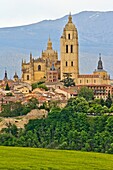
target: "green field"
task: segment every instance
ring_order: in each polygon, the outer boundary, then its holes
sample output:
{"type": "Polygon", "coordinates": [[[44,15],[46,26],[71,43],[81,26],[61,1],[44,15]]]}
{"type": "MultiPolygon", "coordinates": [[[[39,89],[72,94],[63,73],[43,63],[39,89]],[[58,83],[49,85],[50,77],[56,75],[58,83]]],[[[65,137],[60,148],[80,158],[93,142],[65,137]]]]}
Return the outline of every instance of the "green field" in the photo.
{"type": "Polygon", "coordinates": [[[104,154],[96,153],[91,153],[75,151],[66,151],[43,149],[27,148],[9,147],[0,147],[0,170],[69,170],[113,170],[113,155],[104,154]]]}

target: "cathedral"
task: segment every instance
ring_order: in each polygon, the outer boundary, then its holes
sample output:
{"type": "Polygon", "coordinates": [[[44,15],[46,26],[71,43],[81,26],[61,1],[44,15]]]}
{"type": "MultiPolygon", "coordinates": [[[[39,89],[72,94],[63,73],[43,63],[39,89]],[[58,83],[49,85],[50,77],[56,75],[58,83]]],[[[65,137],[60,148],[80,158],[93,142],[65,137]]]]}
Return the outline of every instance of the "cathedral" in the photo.
{"type": "Polygon", "coordinates": [[[47,48],[44,52],[43,50],[41,57],[40,57],[36,59],[33,58],[32,54],[30,54],[30,62],[22,61],[22,81],[27,82],[31,84],[35,82],[37,82],[45,78],[46,82],[56,82],[64,79],[64,73],[70,73],[75,82],[75,84],[78,88],[82,86],[87,86],[93,89],[100,89],[98,93],[100,92],[100,95],[104,93],[106,86],[110,86],[111,82],[110,77],[106,70],[104,70],[102,60],[100,54],[97,67],[93,72],[92,74],[80,74],[79,71],[79,53],[78,34],[77,29],[75,25],[73,23],[71,13],[68,17],[68,21],[63,30],[63,32],[60,39],[60,60],[58,60],[58,53],[52,47],[52,43],[50,39],[50,37],[47,44],[47,48]]]}
{"type": "Polygon", "coordinates": [[[52,45],[52,41],[51,43],[50,37],[47,44],[47,49],[44,51],[42,51],[42,56],[36,59],[35,60],[32,56],[32,54],[30,54],[30,62],[26,63],[26,61],[22,61],[22,81],[32,84],[32,83],[37,82],[43,79],[47,79],[47,75],[49,70],[51,70],[53,63],[54,65],[54,67],[58,74],[58,78],[60,79],[60,61],[58,59],[58,55],[57,51],[53,50],[52,45]]]}

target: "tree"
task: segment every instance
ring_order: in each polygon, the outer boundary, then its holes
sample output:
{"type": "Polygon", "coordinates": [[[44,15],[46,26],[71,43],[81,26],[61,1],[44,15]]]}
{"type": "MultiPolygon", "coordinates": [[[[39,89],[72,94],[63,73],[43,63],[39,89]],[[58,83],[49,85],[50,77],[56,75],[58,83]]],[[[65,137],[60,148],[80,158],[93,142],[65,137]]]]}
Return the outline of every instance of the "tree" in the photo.
{"type": "Polygon", "coordinates": [[[109,110],[107,106],[103,106],[103,109],[104,113],[109,113],[109,110]]]}
{"type": "Polygon", "coordinates": [[[38,81],[40,82],[33,83],[32,86],[32,90],[35,90],[33,89],[38,88],[38,86],[46,82],[42,81],[38,81]]]}
{"type": "Polygon", "coordinates": [[[82,102],[84,101],[80,102],[80,104],[79,102],[76,108],[76,111],[79,112],[87,113],[88,109],[89,109],[89,105],[87,101],[82,102]]]}
{"type": "Polygon", "coordinates": [[[111,107],[112,101],[110,94],[110,90],[108,93],[108,96],[105,102],[105,104],[109,109],[111,107]]]}
{"type": "Polygon", "coordinates": [[[39,83],[38,88],[41,88],[45,90],[46,91],[48,91],[48,87],[44,84],[40,84],[39,83]]]}
{"type": "Polygon", "coordinates": [[[38,101],[36,98],[31,98],[28,103],[27,106],[29,108],[32,110],[33,109],[37,109],[38,107],[39,102],[38,101]]]}
{"type": "Polygon", "coordinates": [[[89,114],[94,114],[94,108],[92,107],[90,107],[87,112],[89,114]]]}
{"type": "Polygon", "coordinates": [[[56,108],[60,109],[59,108],[60,101],[58,100],[50,100],[50,102],[49,100],[47,105],[48,107],[48,111],[51,111],[53,109],[58,109],[56,108]]]}
{"type": "Polygon", "coordinates": [[[108,153],[113,154],[113,143],[111,143],[110,146],[109,150],[108,148],[108,153]]]}
{"type": "Polygon", "coordinates": [[[99,104],[95,104],[93,108],[94,109],[94,113],[96,113],[96,115],[101,115],[102,112],[103,114],[103,107],[99,104]]]}
{"type": "Polygon", "coordinates": [[[94,98],[94,94],[92,90],[87,88],[88,87],[82,87],[78,92],[78,96],[80,97],[84,97],[87,101],[92,100],[94,98]]]}
{"type": "Polygon", "coordinates": [[[2,131],[3,132],[4,132],[14,135],[12,136],[17,136],[18,131],[18,127],[17,129],[16,125],[9,123],[7,124],[7,128],[3,128],[2,131]]]}
{"type": "Polygon", "coordinates": [[[11,90],[10,89],[10,88],[7,82],[5,89],[7,91],[11,90]]]}
{"type": "Polygon", "coordinates": [[[103,107],[105,104],[105,103],[104,99],[101,98],[100,101],[100,103],[103,107]]]}
{"type": "Polygon", "coordinates": [[[72,73],[63,73],[64,79],[61,81],[65,84],[63,85],[67,87],[74,86],[75,86],[75,84],[74,79],[70,78],[72,77],[72,73]]]}
{"type": "Polygon", "coordinates": [[[72,107],[70,108],[77,112],[80,112],[87,113],[87,112],[89,108],[89,104],[86,100],[85,98],[81,97],[75,97],[77,98],[73,98],[69,99],[69,100],[66,107],[68,107],[66,108],[72,107]]]}
{"type": "Polygon", "coordinates": [[[109,109],[109,113],[113,113],[113,104],[109,109]]]}
{"type": "Polygon", "coordinates": [[[106,129],[109,133],[110,131],[110,133],[113,137],[113,117],[111,116],[112,117],[108,117],[107,121],[105,122],[107,122],[106,129]]]}

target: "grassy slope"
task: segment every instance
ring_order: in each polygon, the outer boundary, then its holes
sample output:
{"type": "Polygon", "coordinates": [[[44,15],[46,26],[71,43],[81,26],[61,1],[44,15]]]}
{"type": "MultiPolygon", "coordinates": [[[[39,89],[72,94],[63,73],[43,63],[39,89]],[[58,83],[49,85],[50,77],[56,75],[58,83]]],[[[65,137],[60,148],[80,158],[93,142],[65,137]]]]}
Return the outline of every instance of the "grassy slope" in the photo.
{"type": "Polygon", "coordinates": [[[63,151],[55,150],[43,149],[27,148],[7,147],[0,147],[0,170],[69,170],[67,169],[74,170],[112,170],[113,168],[113,155],[103,154],[95,153],[91,153],[75,151],[63,151]]]}

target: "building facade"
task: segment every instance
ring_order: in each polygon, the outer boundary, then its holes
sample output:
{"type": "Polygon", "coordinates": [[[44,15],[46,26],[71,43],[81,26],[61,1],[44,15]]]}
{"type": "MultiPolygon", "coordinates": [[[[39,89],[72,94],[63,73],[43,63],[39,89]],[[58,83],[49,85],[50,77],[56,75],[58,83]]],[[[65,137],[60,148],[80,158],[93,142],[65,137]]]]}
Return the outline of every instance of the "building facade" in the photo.
{"type": "Polygon", "coordinates": [[[51,69],[47,71],[47,77],[46,81],[52,83],[57,83],[58,81],[58,72],[54,66],[54,63],[53,63],[51,68],[49,68],[51,69]]]}

